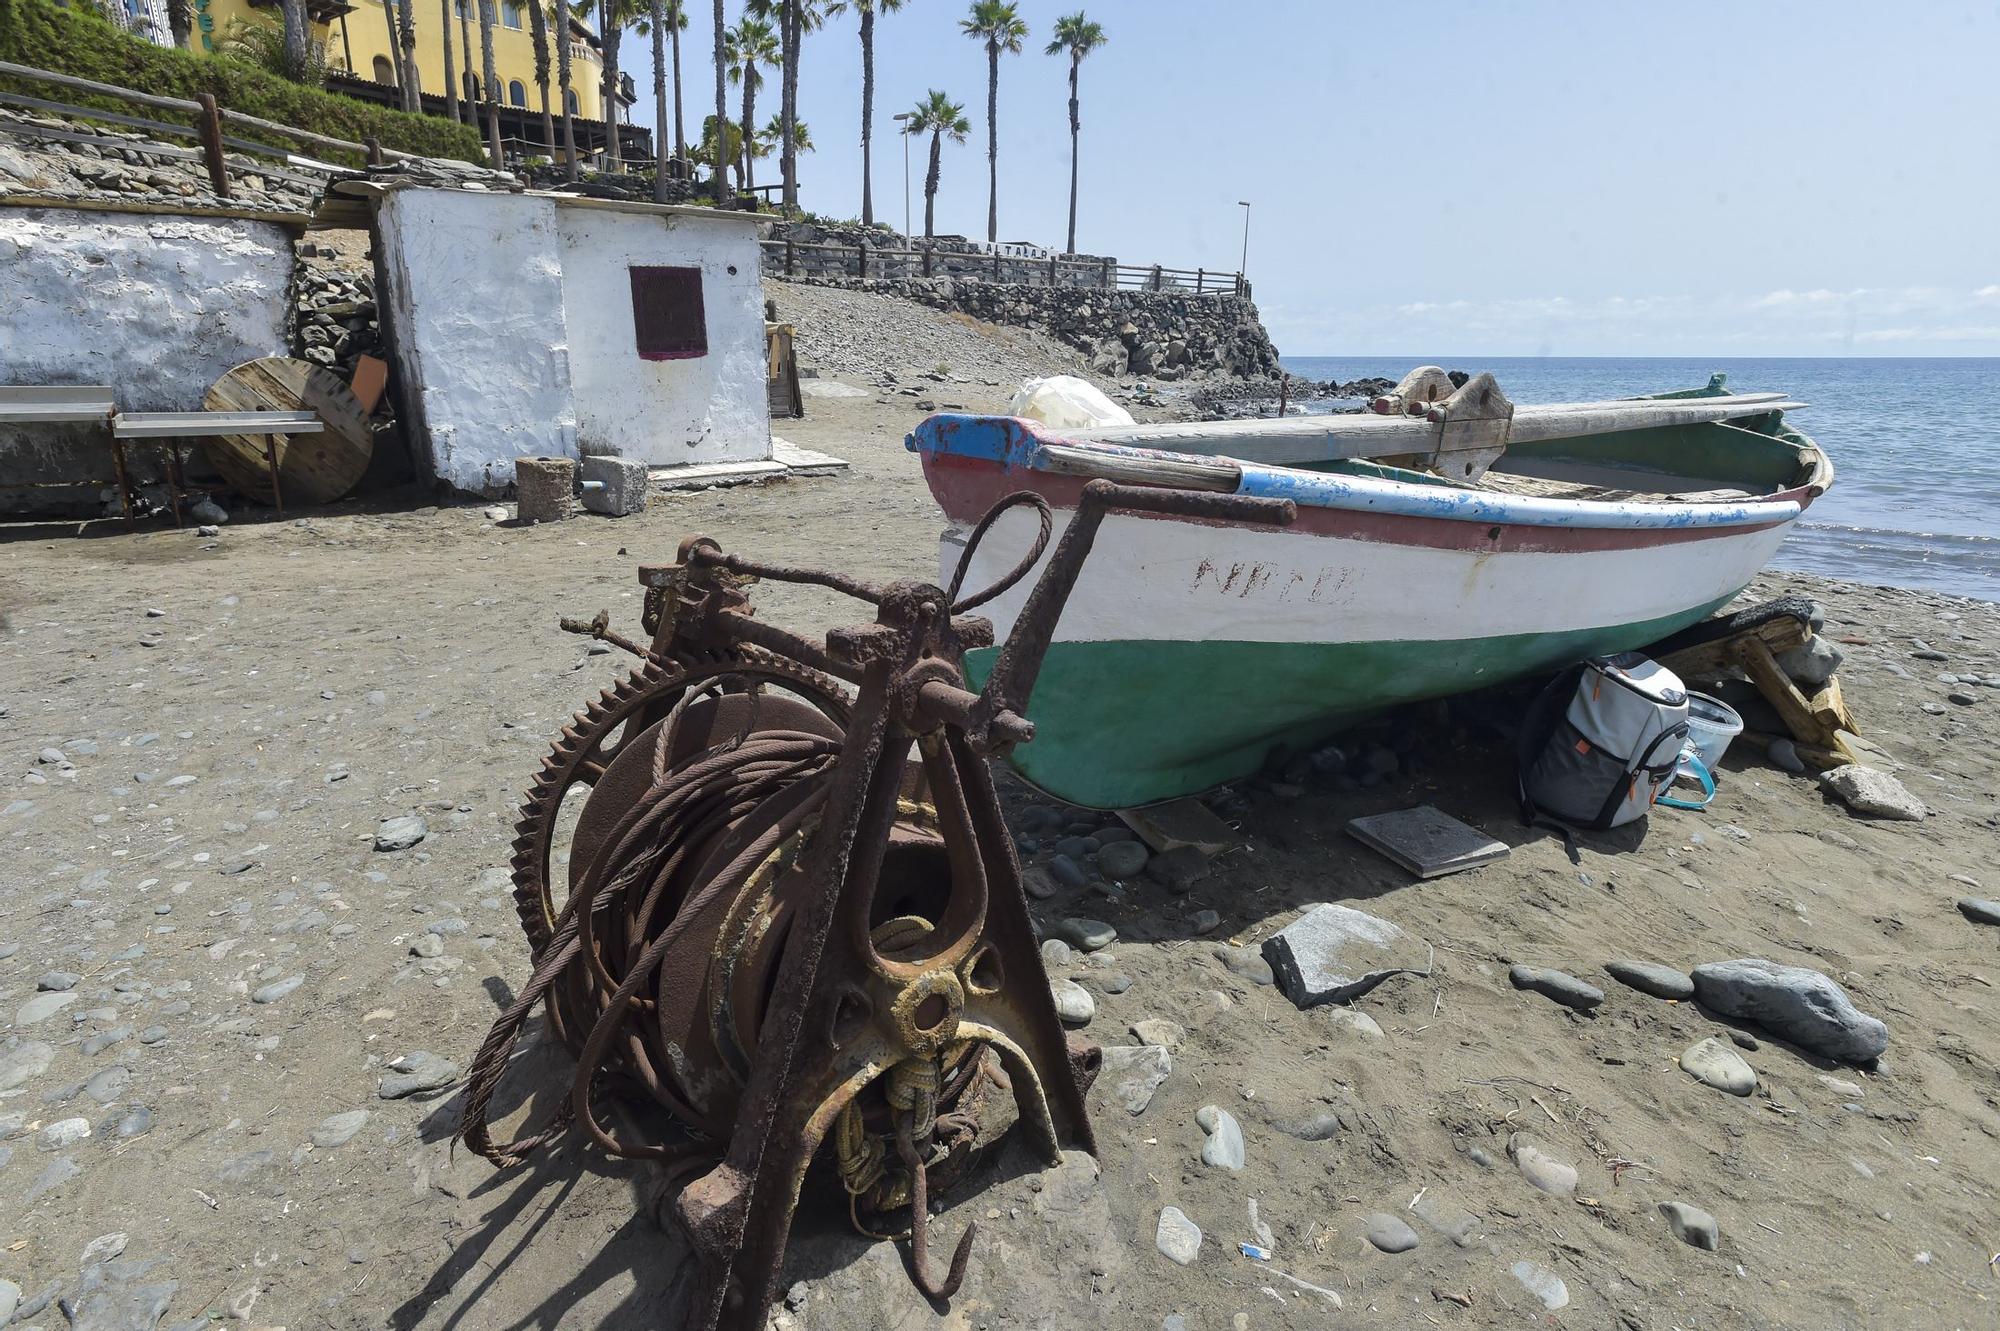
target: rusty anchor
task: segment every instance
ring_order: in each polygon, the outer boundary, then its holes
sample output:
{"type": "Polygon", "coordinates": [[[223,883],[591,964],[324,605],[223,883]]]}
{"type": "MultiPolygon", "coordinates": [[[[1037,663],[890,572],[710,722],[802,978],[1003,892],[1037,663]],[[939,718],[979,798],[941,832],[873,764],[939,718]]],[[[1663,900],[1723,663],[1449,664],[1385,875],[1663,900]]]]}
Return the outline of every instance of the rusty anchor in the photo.
{"type": "Polygon", "coordinates": [[[1095,1151],[1083,1096],[1098,1067],[1099,1049],[1065,1033],[1056,1015],[987,759],[1033,737],[1025,708],[1065,603],[1107,513],[1163,514],[1239,522],[1290,522],[1291,502],[1090,482],[978,693],[965,688],[965,653],[994,645],[991,621],[966,613],[1024,580],[1048,551],[1054,520],[1046,501],[1028,491],[1003,499],[977,524],[949,590],[909,580],[879,586],[832,572],[760,563],[693,537],[672,566],[641,567],[649,647],[611,633],[606,615],[562,625],[632,651],[641,662],[565,727],[525,798],[514,853],[515,892],[534,973],[491,1030],[471,1066],[461,1139],[500,1165],[514,1164],[577,1126],[610,1153],[659,1162],[700,1267],[686,1326],[752,1331],[764,1327],[807,1168],[826,1144],[856,1224],[907,1209],[912,1278],[932,1300],[949,1300],[965,1278],[975,1232],[969,1225],[937,1272],[926,1213],[932,1191],[962,1177],[994,1130],[987,1111],[1010,1092],[1020,1127],[1052,1164],[1064,1148],[1095,1151]],[[488,1106],[528,1017],[539,1006],[578,1062],[568,1095],[542,1127],[513,1142],[492,1139],[488,1106]],[[875,622],[832,631],[820,645],[754,618],[747,589],[758,580],[823,586],[875,606],[875,622]],[[1024,559],[989,589],[960,595],[971,552],[1003,512],[1032,507],[1040,529],[1024,559]],[[568,838],[567,884],[555,882],[568,796],[588,792],[568,838]],[[619,1136],[600,1118],[600,1095],[616,1098],[632,1137],[619,1136]]]}

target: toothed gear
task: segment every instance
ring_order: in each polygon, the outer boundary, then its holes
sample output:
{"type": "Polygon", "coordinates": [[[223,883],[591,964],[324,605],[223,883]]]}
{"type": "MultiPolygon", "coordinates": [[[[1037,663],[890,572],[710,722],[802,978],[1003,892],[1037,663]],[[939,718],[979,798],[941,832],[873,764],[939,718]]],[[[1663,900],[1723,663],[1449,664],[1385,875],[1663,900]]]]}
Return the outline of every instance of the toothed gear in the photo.
{"type": "Polygon", "coordinates": [[[524,797],[516,823],[511,864],[515,904],[534,959],[538,960],[552,935],[559,908],[552,893],[550,865],[558,814],[568,790],[580,780],[593,785],[628,738],[669,711],[690,677],[706,680],[733,665],[766,680],[778,680],[798,686],[801,691],[845,703],[845,690],[829,676],[752,647],[738,652],[708,655],[687,670],[648,661],[616,680],[563,727],[524,797]],[[603,742],[625,722],[644,717],[644,721],[621,732],[611,750],[602,750],[603,742]]]}

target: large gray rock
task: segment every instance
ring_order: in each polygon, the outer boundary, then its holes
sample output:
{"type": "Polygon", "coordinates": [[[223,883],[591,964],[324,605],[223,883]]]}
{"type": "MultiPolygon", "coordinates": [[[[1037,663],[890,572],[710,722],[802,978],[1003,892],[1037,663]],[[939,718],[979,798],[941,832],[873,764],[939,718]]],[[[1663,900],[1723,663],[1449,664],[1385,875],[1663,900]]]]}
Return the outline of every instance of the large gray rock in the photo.
{"type": "Polygon", "coordinates": [[[1704,1084],[1733,1095],[1747,1097],[1755,1090],[1757,1083],[1756,1073],[1732,1047],[1717,1038],[1709,1037],[1695,1043],[1680,1056],[1680,1065],[1683,1071],[1704,1084]]]}
{"type": "Polygon", "coordinates": [[[1928,807],[1890,774],[1859,764],[1848,764],[1826,771],[1820,778],[1822,786],[1841,800],[1854,814],[1888,820],[1919,821],[1927,816],[1928,807]]]}
{"type": "Polygon", "coordinates": [[[157,1260],[122,1259],[92,1264],[84,1269],[77,1291],[59,1301],[73,1331],[149,1331],[158,1326],[179,1287],[176,1281],[146,1282],[146,1277],[161,1263],[157,1260]]]}
{"type": "Polygon", "coordinates": [[[1391,922],[1342,905],[1322,902],[1264,942],[1261,950],[1283,992],[1300,1008],[1354,998],[1394,975],[1429,970],[1429,953],[1422,943],[1391,922]]]}
{"type": "Polygon", "coordinates": [[[1676,969],[1653,963],[1631,960],[1612,960],[1604,963],[1605,971],[1621,983],[1657,998],[1683,1001],[1694,996],[1693,982],[1686,974],[1676,969]]]}
{"type": "Polygon", "coordinates": [[[1880,1056],[1886,1048],[1889,1033],[1883,1021],[1861,1012],[1837,983],[1817,971],[1756,959],[1740,959],[1697,966],[1692,973],[1697,1001],[1726,1015],[1754,1021],[1776,1035],[1821,1056],[1852,1063],[1866,1063],[1880,1056]]]}
{"type": "Polygon", "coordinates": [[[1824,687],[1833,676],[1845,658],[1839,646],[1816,634],[1800,646],[1778,655],[1776,661],[1786,675],[1809,691],[1816,691],[1824,687]]]}

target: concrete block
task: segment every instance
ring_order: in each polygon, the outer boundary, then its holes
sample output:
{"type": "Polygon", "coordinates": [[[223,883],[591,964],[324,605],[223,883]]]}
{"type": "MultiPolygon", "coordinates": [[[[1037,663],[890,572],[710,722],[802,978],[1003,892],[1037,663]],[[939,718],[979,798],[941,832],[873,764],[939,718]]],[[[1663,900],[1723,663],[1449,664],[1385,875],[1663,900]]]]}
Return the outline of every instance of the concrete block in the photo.
{"type": "Polygon", "coordinates": [[[575,463],[573,459],[557,457],[520,457],[515,460],[518,519],[523,525],[569,519],[574,513],[574,489],[575,463]]]}
{"type": "Polygon", "coordinates": [[[644,460],[604,455],[586,455],[581,461],[579,475],[585,484],[581,496],[584,507],[592,512],[617,517],[629,516],[643,511],[647,502],[649,475],[648,468],[644,460]],[[590,482],[601,482],[601,488],[593,487],[590,482]]]}

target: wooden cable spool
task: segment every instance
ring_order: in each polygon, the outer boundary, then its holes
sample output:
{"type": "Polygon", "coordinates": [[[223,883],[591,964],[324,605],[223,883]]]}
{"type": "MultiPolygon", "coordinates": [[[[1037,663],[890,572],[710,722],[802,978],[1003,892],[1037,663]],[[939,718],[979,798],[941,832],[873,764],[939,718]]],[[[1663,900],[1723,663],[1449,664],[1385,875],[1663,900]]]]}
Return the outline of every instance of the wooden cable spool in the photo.
{"type": "Polygon", "coordinates": [[[224,372],[207,391],[202,406],[209,411],[313,411],[326,426],[321,432],[288,436],[264,434],[220,435],[204,440],[203,450],[211,465],[235,491],[259,503],[273,504],[272,473],[274,466],[283,501],[288,504],[324,504],[344,496],[360,481],[372,457],[373,438],[366,414],[346,384],[330,370],[299,359],[272,357],[250,361],[224,372]]]}

